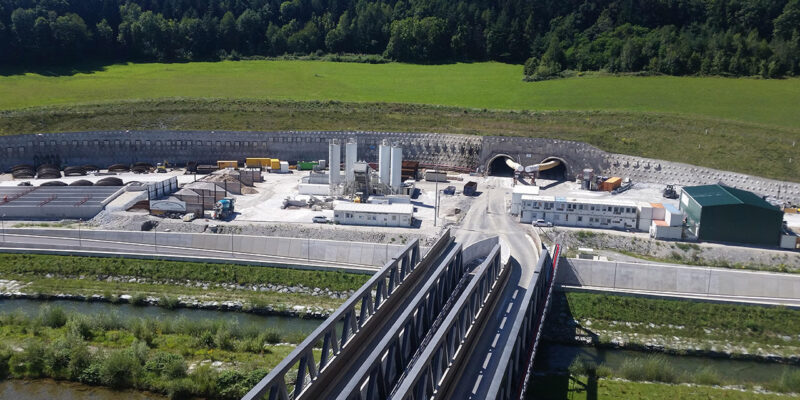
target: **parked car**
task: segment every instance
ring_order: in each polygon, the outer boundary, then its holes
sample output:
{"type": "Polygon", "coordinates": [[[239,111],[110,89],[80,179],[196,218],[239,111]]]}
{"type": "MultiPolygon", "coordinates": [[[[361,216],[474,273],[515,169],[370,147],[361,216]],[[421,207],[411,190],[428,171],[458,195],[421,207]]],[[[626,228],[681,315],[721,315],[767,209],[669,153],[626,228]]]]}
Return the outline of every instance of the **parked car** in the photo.
{"type": "Polygon", "coordinates": [[[325,216],[314,216],[312,220],[315,223],[328,223],[328,218],[325,216]]]}
{"type": "Polygon", "coordinates": [[[553,223],[542,219],[538,219],[532,223],[533,226],[538,227],[553,227],[553,223]]]}

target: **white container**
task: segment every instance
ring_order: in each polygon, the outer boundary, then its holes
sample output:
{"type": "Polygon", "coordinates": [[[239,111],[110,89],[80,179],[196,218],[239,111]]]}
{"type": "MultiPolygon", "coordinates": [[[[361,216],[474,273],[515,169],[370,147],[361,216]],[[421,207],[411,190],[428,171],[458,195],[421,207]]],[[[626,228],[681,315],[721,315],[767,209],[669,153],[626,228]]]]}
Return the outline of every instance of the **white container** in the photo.
{"type": "Polygon", "coordinates": [[[322,159],[320,160],[318,160],[318,167],[319,169],[323,169],[326,168],[326,160],[322,159]]]}
{"type": "Polygon", "coordinates": [[[341,149],[339,143],[337,139],[332,139],[329,145],[329,181],[332,184],[338,184],[341,180],[341,172],[340,174],[341,166],[341,149]]]}
{"type": "Polygon", "coordinates": [[[390,173],[392,164],[391,155],[391,148],[386,140],[383,140],[379,147],[379,182],[390,186],[390,173]]]}
{"type": "Polygon", "coordinates": [[[346,144],[345,153],[345,178],[347,182],[354,182],[354,167],[357,160],[357,144],[354,139],[350,139],[346,144]]]}
{"type": "Polygon", "coordinates": [[[390,181],[390,185],[395,193],[399,192],[402,185],[402,148],[398,146],[391,146],[391,162],[390,181]]]}
{"type": "Polygon", "coordinates": [[[280,172],[283,173],[288,173],[289,171],[289,165],[287,161],[281,161],[280,164],[280,172]]]}
{"type": "Polygon", "coordinates": [[[646,232],[648,232],[650,227],[652,223],[652,220],[643,218],[640,217],[638,225],[638,230],[646,232]]]}

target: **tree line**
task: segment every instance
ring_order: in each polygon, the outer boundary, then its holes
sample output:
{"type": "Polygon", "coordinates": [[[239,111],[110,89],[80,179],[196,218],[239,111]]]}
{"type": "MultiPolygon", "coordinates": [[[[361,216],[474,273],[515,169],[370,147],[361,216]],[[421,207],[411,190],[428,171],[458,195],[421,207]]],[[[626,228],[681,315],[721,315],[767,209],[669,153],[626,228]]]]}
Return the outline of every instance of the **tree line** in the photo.
{"type": "Polygon", "coordinates": [[[0,0],[0,64],[10,66],[69,65],[86,61],[186,61],[231,59],[262,56],[340,54],[369,54],[381,56],[373,58],[418,63],[494,60],[525,65],[525,74],[536,80],[561,74],[565,70],[605,70],[613,72],[649,72],[676,75],[695,74],[774,77],[800,75],[800,0],[436,0],[0,0]]]}

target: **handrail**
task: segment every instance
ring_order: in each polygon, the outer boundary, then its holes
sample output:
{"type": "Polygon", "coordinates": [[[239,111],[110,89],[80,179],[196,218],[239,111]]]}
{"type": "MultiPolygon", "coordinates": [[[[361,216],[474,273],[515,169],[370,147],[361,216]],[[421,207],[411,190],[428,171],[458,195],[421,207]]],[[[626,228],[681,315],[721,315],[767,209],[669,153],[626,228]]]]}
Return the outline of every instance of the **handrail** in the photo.
{"type": "Polygon", "coordinates": [[[344,303],[321,325],[316,329],[288,356],[244,396],[242,400],[254,400],[266,397],[271,400],[288,400],[298,398],[319,375],[324,372],[326,367],[345,350],[364,325],[380,308],[414,270],[425,261],[435,256],[450,243],[450,232],[448,229],[438,240],[424,260],[420,261],[419,240],[411,242],[344,303]],[[286,382],[287,376],[292,376],[291,371],[297,371],[293,390],[290,392],[286,382]],[[318,362],[315,358],[313,349],[321,339],[322,351],[318,362]],[[360,310],[355,309],[360,304],[360,310]]]}
{"type": "Polygon", "coordinates": [[[523,369],[522,363],[526,361],[521,358],[528,355],[528,346],[532,343],[528,339],[531,332],[536,310],[544,303],[545,287],[548,282],[548,275],[545,270],[552,264],[549,252],[543,247],[543,251],[540,257],[535,270],[535,276],[532,281],[533,285],[527,289],[522,299],[522,306],[518,315],[523,316],[515,319],[509,337],[516,339],[509,342],[502,351],[498,365],[502,367],[495,371],[487,394],[487,398],[504,400],[511,399],[516,388],[512,388],[512,383],[520,381],[521,370],[523,369]]]}
{"type": "Polygon", "coordinates": [[[474,275],[438,328],[431,336],[429,341],[412,365],[411,369],[403,376],[392,394],[391,398],[401,400],[418,400],[429,399],[436,393],[441,394],[440,390],[451,375],[452,369],[469,349],[465,348],[468,338],[475,333],[474,329],[491,309],[485,307],[499,292],[510,268],[501,264],[500,257],[500,245],[496,244],[485,261],[476,269],[474,275]]]}
{"type": "Polygon", "coordinates": [[[467,273],[462,261],[462,245],[458,245],[450,251],[417,294],[403,313],[397,318],[376,348],[364,362],[337,398],[341,400],[348,399],[365,399],[386,398],[393,385],[400,377],[432,327],[433,323],[452,295],[453,290],[467,273]]]}
{"type": "Polygon", "coordinates": [[[544,322],[551,304],[552,294],[558,270],[558,264],[561,251],[561,246],[556,244],[554,250],[553,257],[553,261],[551,265],[549,283],[546,292],[546,300],[544,306],[538,311],[538,315],[534,329],[536,333],[532,347],[529,352],[527,364],[523,382],[520,383],[520,387],[517,396],[518,400],[524,400],[527,389],[530,376],[532,371],[537,349],[540,343],[544,328],[544,322]]]}

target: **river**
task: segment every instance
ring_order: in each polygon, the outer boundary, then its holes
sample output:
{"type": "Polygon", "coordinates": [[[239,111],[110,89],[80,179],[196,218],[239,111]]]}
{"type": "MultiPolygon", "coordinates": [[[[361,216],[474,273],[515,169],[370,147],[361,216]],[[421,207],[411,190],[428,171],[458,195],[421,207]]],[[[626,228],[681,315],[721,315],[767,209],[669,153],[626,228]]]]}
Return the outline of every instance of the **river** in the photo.
{"type": "MultiPolygon", "coordinates": [[[[776,380],[786,371],[800,371],[800,367],[776,363],[690,356],[682,356],[661,354],[675,370],[691,375],[698,371],[707,368],[714,371],[723,381],[736,382],[741,384],[750,383],[757,385],[768,383],[776,380]]],[[[538,352],[534,367],[537,373],[564,373],[573,361],[579,359],[597,365],[602,364],[614,370],[619,370],[626,360],[646,357],[652,353],[628,350],[606,349],[585,346],[544,343],[538,352]]]]}
{"type": "Polygon", "coordinates": [[[134,400],[165,399],[167,397],[147,392],[127,391],[115,391],[107,388],[90,386],[76,383],[47,380],[37,380],[31,381],[21,380],[0,381],[0,400],[34,400],[47,399],[70,400],[134,400]]]}
{"type": "Polygon", "coordinates": [[[20,312],[29,316],[37,316],[41,306],[47,304],[60,307],[68,313],[74,312],[84,314],[92,314],[117,312],[122,318],[140,317],[168,319],[183,317],[192,320],[200,320],[207,319],[228,321],[232,323],[237,323],[241,326],[258,325],[275,330],[285,335],[302,333],[309,334],[321,324],[322,320],[279,316],[267,316],[250,313],[180,308],[171,310],[162,307],[150,306],[136,306],[128,304],[115,304],[104,302],[91,302],[62,300],[44,301],[21,299],[5,299],[0,301],[0,313],[20,312]]]}

